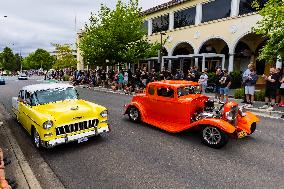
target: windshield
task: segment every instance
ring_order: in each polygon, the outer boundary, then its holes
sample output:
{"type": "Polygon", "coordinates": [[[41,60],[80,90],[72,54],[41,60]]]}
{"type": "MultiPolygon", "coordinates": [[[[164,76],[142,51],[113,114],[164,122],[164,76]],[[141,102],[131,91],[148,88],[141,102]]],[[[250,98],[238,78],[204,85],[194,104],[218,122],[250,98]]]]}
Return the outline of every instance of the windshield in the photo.
{"type": "Polygon", "coordinates": [[[32,103],[32,105],[38,105],[45,104],[53,102],[67,100],[72,99],[76,99],[78,98],[77,93],[75,89],[70,87],[70,88],[63,89],[51,90],[38,91],[33,94],[31,99],[32,103]]]}
{"type": "Polygon", "coordinates": [[[184,87],[178,88],[177,93],[178,93],[178,97],[187,96],[185,95],[194,94],[200,94],[200,87],[198,86],[186,86],[184,87]]]}

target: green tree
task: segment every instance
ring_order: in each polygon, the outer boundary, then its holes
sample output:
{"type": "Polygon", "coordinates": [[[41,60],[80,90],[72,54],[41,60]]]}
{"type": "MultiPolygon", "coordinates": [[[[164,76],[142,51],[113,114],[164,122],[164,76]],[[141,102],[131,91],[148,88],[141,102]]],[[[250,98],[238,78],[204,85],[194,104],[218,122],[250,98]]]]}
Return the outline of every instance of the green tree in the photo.
{"type": "Polygon", "coordinates": [[[42,68],[42,69],[46,70],[51,69],[55,61],[55,58],[52,56],[51,56],[49,52],[43,49],[37,49],[36,51],[29,54],[23,61],[23,69],[38,69],[42,68]]]}
{"type": "Polygon", "coordinates": [[[13,53],[12,49],[8,47],[5,47],[2,53],[1,62],[2,60],[2,65],[4,70],[14,71],[18,71],[20,68],[20,64],[22,64],[18,61],[16,61],[15,55],[13,53]]]}
{"type": "Polygon", "coordinates": [[[79,47],[82,52],[83,59],[91,64],[100,65],[107,65],[106,60],[109,60],[109,66],[118,63],[132,63],[138,60],[147,58],[156,54],[159,47],[158,43],[153,44],[149,44],[143,24],[144,21],[141,15],[141,10],[138,6],[138,0],[130,0],[128,4],[124,3],[120,0],[116,3],[116,8],[113,10],[103,5],[97,15],[92,13],[90,20],[90,24],[85,26],[85,30],[82,35],[79,47]]]}
{"type": "MultiPolygon", "coordinates": [[[[284,60],[284,22],[283,24],[284,16],[284,1],[282,0],[269,0],[261,10],[259,10],[259,14],[264,18],[258,22],[256,27],[252,30],[256,33],[259,34],[266,36],[268,40],[265,46],[261,49],[261,53],[259,59],[263,59],[268,61],[275,60],[279,54],[284,60]]],[[[259,8],[259,4],[257,0],[255,0],[254,3],[253,7],[259,8]]]]}
{"type": "Polygon", "coordinates": [[[59,69],[64,68],[72,67],[76,67],[77,61],[73,54],[73,51],[70,45],[66,44],[64,45],[56,44],[52,44],[55,46],[56,50],[56,60],[54,66],[53,64],[53,68],[59,69]]]}

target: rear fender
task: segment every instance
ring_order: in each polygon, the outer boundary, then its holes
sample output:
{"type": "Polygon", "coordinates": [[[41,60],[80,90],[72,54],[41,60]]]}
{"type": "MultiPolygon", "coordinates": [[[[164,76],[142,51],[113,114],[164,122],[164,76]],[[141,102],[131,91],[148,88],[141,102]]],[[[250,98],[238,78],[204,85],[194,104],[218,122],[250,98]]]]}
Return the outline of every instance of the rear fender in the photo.
{"type": "Polygon", "coordinates": [[[233,134],[236,130],[236,128],[234,126],[227,122],[221,119],[210,118],[206,118],[195,122],[191,124],[191,128],[192,127],[203,125],[208,125],[216,127],[227,133],[233,134]]]}
{"type": "Polygon", "coordinates": [[[249,134],[251,134],[251,125],[254,123],[258,123],[260,120],[256,115],[250,112],[245,112],[246,116],[243,117],[239,117],[238,120],[238,126],[237,124],[238,129],[242,130],[248,133],[249,134]]]}
{"type": "Polygon", "coordinates": [[[145,120],[145,116],[146,114],[143,107],[140,103],[134,102],[132,102],[126,106],[126,111],[125,109],[124,115],[127,114],[128,114],[129,108],[132,106],[136,107],[139,111],[141,116],[141,119],[142,121],[145,120]]]}

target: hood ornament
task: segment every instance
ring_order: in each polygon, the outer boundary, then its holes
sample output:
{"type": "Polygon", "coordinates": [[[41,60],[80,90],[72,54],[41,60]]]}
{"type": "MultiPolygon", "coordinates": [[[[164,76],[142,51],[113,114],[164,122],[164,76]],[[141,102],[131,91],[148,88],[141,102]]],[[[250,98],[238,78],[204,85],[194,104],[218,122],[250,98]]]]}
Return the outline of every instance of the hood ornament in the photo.
{"type": "Polygon", "coordinates": [[[79,109],[79,107],[77,105],[76,107],[72,107],[71,110],[75,110],[74,111],[79,109]]]}

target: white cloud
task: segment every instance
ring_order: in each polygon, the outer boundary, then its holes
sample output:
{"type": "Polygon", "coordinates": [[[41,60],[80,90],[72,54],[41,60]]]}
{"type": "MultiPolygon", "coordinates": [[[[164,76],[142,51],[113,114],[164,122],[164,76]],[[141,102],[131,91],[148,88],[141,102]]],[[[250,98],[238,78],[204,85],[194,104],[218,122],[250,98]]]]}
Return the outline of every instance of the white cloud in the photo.
{"type": "MultiPolygon", "coordinates": [[[[67,43],[71,44],[75,43],[75,16],[77,21],[77,29],[83,27],[85,22],[86,24],[90,16],[91,12],[97,12],[99,9],[101,4],[105,4],[109,7],[114,7],[117,1],[115,0],[11,0],[7,1],[1,0],[0,13],[0,52],[6,46],[12,48],[14,52],[26,55],[40,47],[52,51],[53,49],[51,43],[67,43]],[[3,16],[9,16],[6,18],[3,16]]],[[[155,2],[148,0],[140,0],[140,5],[144,10],[168,1],[169,0],[155,0],[155,2]]]]}

